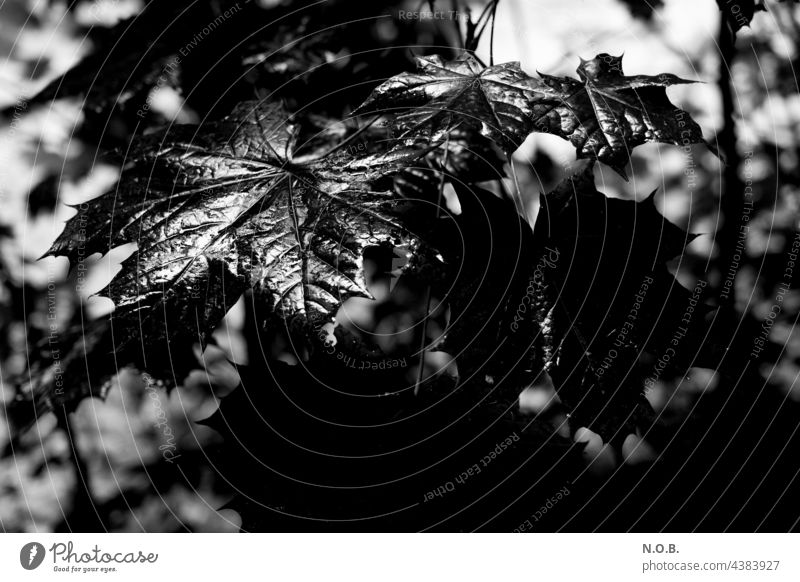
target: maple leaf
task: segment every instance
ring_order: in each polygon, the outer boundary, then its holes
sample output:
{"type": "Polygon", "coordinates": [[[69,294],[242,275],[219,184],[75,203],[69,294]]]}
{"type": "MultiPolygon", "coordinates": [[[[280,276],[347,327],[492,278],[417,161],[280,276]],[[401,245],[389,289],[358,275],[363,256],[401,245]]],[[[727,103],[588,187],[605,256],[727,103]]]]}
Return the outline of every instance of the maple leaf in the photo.
{"type": "Polygon", "coordinates": [[[82,205],[48,253],[67,256],[74,265],[82,255],[106,251],[126,243],[136,243],[139,249],[122,263],[122,270],[103,292],[117,305],[112,319],[124,328],[116,339],[122,346],[136,338],[151,345],[154,341],[202,343],[225,313],[249,287],[268,300],[275,314],[286,319],[299,314],[311,320],[329,318],[342,301],[352,296],[370,297],[362,267],[362,254],[367,247],[382,246],[425,255],[423,242],[404,225],[403,215],[410,204],[385,191],[372,191],[371,184],[415,159],[421,152],[399,150],[357,158],[342,154],[292,159],[296,129],[281,106],[243,103],[226,118],[201,127],[181,126],[139,140],[133,147],[130,166],[123,172],[118,189],[82,205]]]}
{"type": "Polygon", "coordinates": [[[437,349],[454,355],[458,366],[459,376],[471,384],[470,388],[481,394],[491,394],[492,400],[505,402],[508,407],[513,407],[523,387],[517,369],[535,334],[534,329],[512,325],[514,314],[527,292],[527,267],[534,261],[535,249],[532,229],[509,199],[501,199],[484,189],[459,184],[455,186],[462,213],[440,230],[446,239],[435,243],[453,270],[452,283],[444,296],[451,311],[451,324],[437,349]]]}
{"type": "MultiPolygon", "coordinates": [[[[591,168],[567,179],[554,192],[541,196],[541,208],[535,228],[538,249],[549,249],[550,266],[539,270],[538,278],[547,288],[555,313],[555,342],[560,345],[551,375],[560,387],[559,394],[577,420],[606,436],[614,436],[624,426],[632,427],[647,416],[649,406],[642,396],[644,379],[653,375],[653,363],[666,352],[670,370],[678,370],[693,359],[707,335],[704,331],[706,309],[701,300],[677,281],[667,268],[667,261],[683,253],[684,247],[695,238],[665,219],[655,207],[652,195],[641,202],[608,198],[596,190],[591,168]]],[[[705,282],[698,281],[699,289],[705,289],[705,282]]]]}
{"type": "Polygon", "coordinates": [[[445,133],[460,125],[464,125],[495,142],[509,152],[517,149],[531,131],[534,112],[533,105],[538,83],[521,70],[518,61],[485,68],[472,56],[467,54],[453,61],[446,61],[439,55],[417,58],[418,72],[397,75],[376,88],[370,96],[354,113],[358,115],[372,113],[392,114],[399,138],[415,139],[421,131],[445,133]]]}
{"type": "Polygon", "coordinates": [[[691,82],[671,74],[626,76],[622,72],[622,57],[600,54],[590,60],[581,62],[577,70],[579,79],[541,74],[541,79],[526,75],[517,62],[485,67],[469,54],[449,63],[438,56],[417,58],[419,72],[398,75],[380,85],[354,113],[379,113],[392,115],[399,139],[417,139],[421,132],[437,134],[440,140],[456,127],[464,126],[496,143],[506,152],[513,152],[532,131],[547,132],[568,139],[576,147],[578,158],[594,158],[611,166],[622,175],[633,148],[649,140],[680,145],[703,142],[702,131],[689,115],[672,105],[666,94],[665,87],[691,82]]]}
{"type": "Polygon", "coordinates": [[[535,122],[537,131],[551,133],[567,139],[577,148],[578,158],[594,158],[609,165],[622,175],[634,146],[653,141],[678,145],[704,142],[700,127],[689,115],[672,104],[666,94],[666,88],[673,85],[691,83],[672,74],[624,76],[622,66],[622,58],[603,53],[590,60],[582,60],[577,70],[579,80],[542,74],[543,81],[554,94],[555,104],[545,115],[538,116],[535,122]]]}

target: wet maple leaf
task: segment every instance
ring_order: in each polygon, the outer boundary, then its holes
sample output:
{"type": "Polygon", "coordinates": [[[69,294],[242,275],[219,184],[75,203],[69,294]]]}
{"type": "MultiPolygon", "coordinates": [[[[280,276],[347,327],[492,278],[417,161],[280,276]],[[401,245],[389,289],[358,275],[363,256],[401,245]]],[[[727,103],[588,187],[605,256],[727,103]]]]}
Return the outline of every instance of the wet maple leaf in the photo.
{"type": "Polygon", "coordinates": [[[530,133],[534,111],[532,105],[539,84],[522,70],[517,61],[486,68],[470,55],[465,55],[456,60],[446,62],[441,56],[417,57],[418,72],[397,75],[376,88],[367,100],[356,110],[355,114],[381,113],[394,115],[394,124],[398,131],[398,138],[416,138],[420,132],[448,132],[458,125],[464,125],[497,143],[507,151],[514,151],[530,133]]]}
{"type": "Polygon", "coordinates": [[[593,59],[583,60],[577,70],[579,80],[542,74],[543,81],[554,94],[555,103],[551,110],[536,118],[536,130],[555,134],[569,140],[576,147],[579,158],[594,158],[610,166],[623,175],[633,148],[646,142],[659,142],[679,145],[704,142],[700,127],[689,115],[672,104],[666,94],[666,88],[673,85],[693,83],[671,74],[624,76],[622,68],[622,57],[600,54],[593,59]]]}
{"type": "Polygon", "coordinates": [[[356,114],[377,113],[391,115],[399,138],[416,139],[423,131],[439,133],[439,138],[456,127],[466,127],[498,144],[506,152],[513,152],[531,132],[546,132],[568,139],[576,147],[578,158],[594,158],[609,165],[622,174],[634,147],[650,141],[680,145],[703,142],[702,131],[690,116],[673,105],[666,96],[666,87],[692,82],[671,74],[626,76],[622,72],[622,57],[601,54],[581,63],[577,70],[579,79],[541,74],[541,79],[527,75],[517,62],[485,67],[469,54],[454,61],[445,61],[439,56],[418,58],[418,72],[399,74],[376,88],[368,99],[356,110],[356,114]]]}
{"type": "Polygon", "coordinates": [[[73,266],[84,256],[134,242],[139,249],[122,263],[122,270],[102,293],[115,301],[114,321],[123,328],[120,345],[132,340],[203,343],[219,320],[248,288],[263,296],[281,318],[302,315],[310,320],[332,317],[342,300],[355,296],[370,297],[362,267],[362,252],[370,246],[402,247],[407,253],[422,252],[422,243],[401,221],[407,204],[388,191],[373,191],[370,184],[417,158],[420,152],[401,150],[355,158],[342,153],[293,159],[296,128],[281,106],[244,102],[225,119],[201,127],[183,126],[144,138],[133,147],[129,167],[123,172],[118,189],[82,205],[48,253],[70,257],[73,266]]]}

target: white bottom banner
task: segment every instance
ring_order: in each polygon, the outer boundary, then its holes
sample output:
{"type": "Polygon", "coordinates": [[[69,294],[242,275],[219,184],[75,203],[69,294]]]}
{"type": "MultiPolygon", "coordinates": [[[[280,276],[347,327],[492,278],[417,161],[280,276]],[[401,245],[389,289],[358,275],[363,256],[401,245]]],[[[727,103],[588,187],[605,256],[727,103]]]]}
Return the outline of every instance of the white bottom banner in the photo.
{"type": "Polygon", "coordinates": [[[0,537],[0,580],[100,580],[117,581],[168,580],[170,576],[196,576],[203,580],[237,580],[264,579],[336,582],[434,580],[480,581],[501,580],[516,582],[523,580],[611,580],[618,582],[633,580],[800,581],[799,537],[783,534],[495,534],[343,534],[339,535],[305,534],[6,534],[0,537]]]}

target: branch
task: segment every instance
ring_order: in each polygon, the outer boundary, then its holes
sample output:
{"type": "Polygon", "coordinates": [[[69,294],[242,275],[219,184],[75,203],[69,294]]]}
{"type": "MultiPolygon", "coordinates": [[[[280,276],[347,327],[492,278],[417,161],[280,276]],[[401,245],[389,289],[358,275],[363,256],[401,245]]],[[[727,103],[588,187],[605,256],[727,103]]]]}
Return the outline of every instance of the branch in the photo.
{"type": "Polygon", "coordinates": [[[722,105],[723,125],[717,136],[719,152],[725,164],[720,191],[720,215],[722,226],[715,236],[719,250],[717,267],[721,275],[719,284],[716,290],[720,305],[728,306],[733,303],[734,293],[723,294],[725,281],[731,276],[735,276],[739,266],[733,261],[740,232],[740,225],[744,202],[744,185],[739,175],[741,160],[737,147],[737,140],[735,118],[736,114],[731,81],[731,68],[736,56],[735,34],[726,13],[721,10],[718,42],[720,53],[718,85],[722,105]]]}

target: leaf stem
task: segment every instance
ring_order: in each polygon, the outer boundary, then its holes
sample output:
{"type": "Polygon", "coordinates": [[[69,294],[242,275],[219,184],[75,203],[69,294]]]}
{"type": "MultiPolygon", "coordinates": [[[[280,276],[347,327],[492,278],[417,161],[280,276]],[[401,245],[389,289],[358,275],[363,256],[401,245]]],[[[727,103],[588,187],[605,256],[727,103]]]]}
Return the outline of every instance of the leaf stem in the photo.
{"type": "Polygon", "coordinates": [[[458,0],[451,0],[452,15],[454,13],[454,18],[453,20],[456,31],[458,44],[461,49],[465,50],[466,48],[464,37],[461,30],[460,21],[458,17],[459,11],[459,7],[458,0]]]}
{"type": "Polygon", "coordinates": [[[500,0],[494,0],[492,8],[490,36],[490,66],[494,66],[494,38],[496,15],[496,10],[500,0]]]}
{"type": "Polygon", "coordinates": [[[465,48],[477,58],[477,57],[474,53],[489,21],[488,16],[492,13],[491,10],[496,4],[496,0],[491,0],[484,8],[476,21],[474,25],[474,33],[471,38],[469,45],[465,48]]]}
{"type": "MultiPolygon", "coordinates": [[[[432,298],[432,287],[429,283],[426,290],[425,305],[425,312],[422,324],[422,337],[420,349],[420,362],[413,395],[418,396],[423,379],[424,373],[424,360],[425,350],[427,343],[427,330],[432,298]]],[[[438,195],[435,218],[437,222],[441,215],[441,207],[443,196],[444,183],[445,173],[450,152],[449,148],[450,134],[448,133],[445,145],[445,155],[440,172],[438,190],[438,195]]]]}
{"type": "Polygon", "coordinates": [[[512,154],[506,154],[512,177],[515,188],[516,196],[514,201],[516,206],[518,204],[518,211],[524,218],[525,216],[526,223],[530,224],[530,220],[527,213],[520,188],[512,154]]]}

